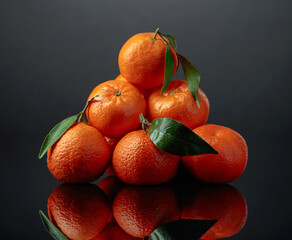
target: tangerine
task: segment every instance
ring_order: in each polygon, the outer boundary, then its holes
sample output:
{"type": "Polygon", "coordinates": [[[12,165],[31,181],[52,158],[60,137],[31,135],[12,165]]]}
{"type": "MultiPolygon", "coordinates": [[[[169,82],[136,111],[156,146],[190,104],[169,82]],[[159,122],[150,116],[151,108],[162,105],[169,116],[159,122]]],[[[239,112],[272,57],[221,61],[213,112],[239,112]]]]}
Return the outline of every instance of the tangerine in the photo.
{"type": "Polygon", "coordinates": [[[173,178],[177,171],[179,163],[179,156],[172,155],[165,152],[156,147],[149,137],[149,134],[141,130],[134,131],[127,134],[121,139],[114,150],[112,162],[114,170],[119,179],[125,183],[137,185],[158,184],[166,182],[173,178]]]}
{"type": "Polygon", "coordinates": [[[148,236],[158,227],[168,222],[176,220],[179,218],[179,208],[175,193],[173,191],[169,186],[165,185],[142,187],[129,186],[125,185],[116,196],[113,205],[113,211],[116,221],[123,230],[132,236],[142,238],[148,236]]]}
{"type": "MultiPolygon", "coordinates": [[[[156,33],[150,32],[146,33],[140,33],[133,36],[124,44],[119,53],[118,62],[120,71],[123,77],[128,81],[140,87],[149,89],[150,88],[154,88],[162,85],[164,80],[165,57],[166,45],[158,34],[155,38],[153,38],[156,33]]],[[[174,73],[176,72],[178,65],[178,60],[176,52],[170,47],[173,56],[174,62],[174,73]]]]}
{"type": "Polygon", "coordinates": [[[219,154],[207,154],[183,157],[182,158],[182,165],[187,171],[201,181],[211,183],[228,183],[238,178],[242,174],[246,167],[248,155],[248,149],[245,141],[241,135],[235,131],[227,127],[211,124],[207,124],[194,129],[193,131],[202,138],[216,150],[219,154]]]}
{"type": "Polygon", "coordinates": [[[197,104],[190,92],[188,88],[187,81],[181,80],[175,80],[171,81],[168,87],[163,94],[160,94],[160,89],[158,89],[151,94],[148,101],[148,114],[150,121],[159,118],[170,118],[179,121],[188,127],[192,129],[206,123],[209,115],[209,102],[207,97],[201,89],[198,90],[200,106],[200,108],[198,108],[197,104]]]}
{"type": "Polygon", "coordinates": [[[48,151],[47,158],[47,162],[48,168],[55,178],[62,182],[73,183],[88,182],[93,181],[102,175],[110,159],[110,150],[103,135],[95,128],[84,123],[77,122],[73,124],[62,136],[58,141],[54,143],[48,151]]]}
{"type": "Polygon", "coordinates": [[[91,99],[93,96],[98,95],[93,101],[91,101],[86,111],[88,119],[91,125],[100,130],[105,136],[117,138],[123,136],[128,132],[136,129],[140,126],[139,114],[141,113],[146,114],[146,103],[144,97],[135,86],[125,81],[119,81],[111,80],[100,84],[92,91],[88,99],[91,99]]]}
{"type": "Polygon", "coordinates": [[[210,240],[222,238],[226,238],[234,235],[240,231],[245,224],[247,217],[247,205],[245,200],[242,194],[235,188],[229,185],[208,185],[197,190],[195,194],[189,196],[189,204],[182,207],[181,216],[182,219],[217,220],[217,222],[202,236],[201,240],[210,240]]]}
{"type": "Polygon", "coordinates": [[[62,184],[53,191],[49,197],[47,206],[48,210],[48,214],[51,222],[61,230],[69,239],[78,240],[86,240],[91,239],[100,233],[106,225],[110,215],[111,209],[104,194],[96,185],[88,184],[78,185],[62,184]]]}

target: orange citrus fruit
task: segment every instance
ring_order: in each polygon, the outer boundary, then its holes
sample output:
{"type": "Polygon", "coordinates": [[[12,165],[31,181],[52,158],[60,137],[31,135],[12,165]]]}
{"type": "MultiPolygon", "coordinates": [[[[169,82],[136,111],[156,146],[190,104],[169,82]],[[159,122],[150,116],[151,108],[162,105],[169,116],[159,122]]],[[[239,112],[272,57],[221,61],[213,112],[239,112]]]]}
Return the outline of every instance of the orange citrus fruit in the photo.
{"type": "Polygon", "coordinates": [[[74,123],[48,151],[47,158],[47,162],[48,168],[55,178],[63,182],[73,183],[88,182],[93,181],[103,174],[104,171],[109,162],[111,154],[109,147],[103,135],[95,128],[84,123],[74,123]]]}
{"type": "MultiPolygon", "coordinates": [[[[124,44],[120,51],[118,60],[120,72],[126,80],[140,87],[147,88],[152,88],[157,87],[162,85],[164,80],[165,54],[166,44],[162,41],[161,37],[157,35],[155,40],[154,38],[154,33],[151,32],[147,33],[140,33],[133,36],[124,44]]],[[[178,65],[178,61],[177,56],[174,50],[170,47],[174,60],[174,72],[175,74],[178,65]]]]}
{"type": "Polygon", "coordinates": [[[134,131],[127,134],[119,141],[114,151],[112,161],[114,170],[119,179],[126,183],[135,185],[158,184],[166,182],[173,178],[177,171],[179,163],[179,157],[165,152],[156,147],[151,140],[148,133],[143,132],[141,129],[137,131],[134,131]]]}
{"type": "Polygon", "coordinates": [[[168,222],[176,220],[179,218],[179,208],[175,193],[167,185],[136,187],[125,185],[116,196],[113,205],[113,210],[116,221],[124,231],[133,236],[142,238],[148,236],[158,227],[168,222]]]}
{"type": "Polygon", "coordinates": [[[47,206],[48,210],[48,214],[51,222],[61,230],[69,239],[78,240],[86,240],[91,239],[100,233],[106,225],[110,215],[111,209],[104,194],[96,185],[88,184],[78,185],[62,184],[53,191],[49,197],[47,206]]]}
{"type": "Polygon", "coordinates": [[[204,240],[212,240],[222,238],[226,238],[234,235],[240,231],[245,224],[247,217],[247,205],[245,200],[241,193],[235,188],[229,185],[208,185],[203,187],[190,197],[188,205],[183,206],[180,215],[182,219],[216,220],[218,221],[208,230],[201,239],[204,240]]]}
{"type": "Polygon", "coordinates": [[[183,157],[182,162],[183,167],[191,174],[203,182],[214,183],[225,183],[230,182],[238,178],[244,171],[247,163],[248,153],[248,149],[245,141],[241,135],[232,129],[218,125],[208,124],[199,127],[193,130],[197,134],[213,147],[219,154],[207,154],[183,157]]]}
{"type": "Polygon", "coordinates": [[[129,83],[124,81],[119,81],[111,80],[100,84],[92,91],[88,99],[98,95],[90,104],[86,112],[89,121],[91,125],[95,127],[99,130],[106,136],[115,138],[120,137],[124,135],[128,132],[134,130],[138,128],[140,124],[139,115],[141,113],[146,114],[146,103],[143,95],[139,91],[136,87],[129,83]]]}
{"type": "Polygon", "coordinates": [[[190,92],[188,88],[187,81],[180,80],[170,81],[170,84],[164,93],[160,95],[160,89],[158,89],[151,94],[148,101],[148,115],[150,120],[161,118],[170,118],[179,121],[188,127],[192,129],[206,123],[209,115],[209,103],[208,99],[200,88],[198,92],[199,96],[200,108],[198,108],[197,104],[190,92]]]}

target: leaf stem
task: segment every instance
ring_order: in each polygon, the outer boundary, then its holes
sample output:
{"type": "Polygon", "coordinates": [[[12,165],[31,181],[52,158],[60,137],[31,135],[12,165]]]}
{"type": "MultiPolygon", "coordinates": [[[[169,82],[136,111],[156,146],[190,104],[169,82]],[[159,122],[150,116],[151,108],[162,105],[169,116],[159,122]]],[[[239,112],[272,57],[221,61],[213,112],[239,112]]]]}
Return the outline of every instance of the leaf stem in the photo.
{"type": "Polygon", "coordinates": [[[147,131],[145,127],[146,124],[149,128],[151,125],[151,123],[146,119],[145,118],[141,112],[139,115],[140,121],[142,125],[142,131],[143,129],[144,133],[147,133],[147,131]]]}
{"type": "Polygon", "coordinates": [[[156,40],[156,37],[159,31],[159,28],[157,28],[155,32],[153,37],[151,38],[154,40],[156,40]]]}
{"type": "Polygon", "coordinates": [[[84,108],[83,109],[78,115],[79,116],[77,121],[79,122],[84,120],[85,116],[84,117],[85,113],[86,109],[87,109],[89,104],[90,104],[90,102],[94,100],[94,98],[98,97],[100,95],[96,95],[94,96],[87,101],[84,108]]]}

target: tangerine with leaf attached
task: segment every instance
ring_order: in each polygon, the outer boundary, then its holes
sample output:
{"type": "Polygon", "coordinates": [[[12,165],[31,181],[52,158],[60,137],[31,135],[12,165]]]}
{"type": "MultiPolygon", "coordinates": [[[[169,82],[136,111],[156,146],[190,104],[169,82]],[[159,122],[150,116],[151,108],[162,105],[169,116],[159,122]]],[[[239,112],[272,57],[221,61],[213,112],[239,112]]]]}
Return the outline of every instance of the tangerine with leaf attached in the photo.
{"type": "Polygon", "coordinates": [[[102,132],[105,136],[114,138],[121,137],[130,131],[132,131],[138,128],[140,124],[139,115],[141,113],[146,114],[146,103],[144,97],[135,86],[125,81],[110,80],[100,84],[93,90],[89,97],[89,99],[96,95],[98,96],[89,104],[86,112],[90,124],[102,132]]]}
{"type": "MultiPolygon", "coordinates": [[[[140,33],[133,36],[124,44],[119,53],[118,63],[120,71],[123,77],[128,81],[140,87],[145,88],[154,88],[162,85],[164,80],[165,64],[165,59],[166,45],[165,41],[169,43],[167,39],[162,39],[159,35],[152,32],[146,33],[140,33]]],[[[178,59],[176,53],[170,45],[170,49],[174,60],[174,73],[176,72],[178,65],[178,59]]]]}
{"type": "Polygon", "coordinates": [[[48,168],[55,178],[63,182],[72,183],[89,182],[93,181],[103,174],[104,171],[109,162],[111,154],[110,149],[104,137],[97,129],[82,122],[77,122],[72,125],[61,137],[60,139],[56,141],[48,151],[47,158],[47,162],[48,168]]]}
{"type": "Polygon", "coordinates": [[[174,177],[177,171],[179,162],[179,156],[172,155],[161,150],[153,144],[148,134],[142,130],[134,131],[127,134],[121,139],[114,150],[112,162],[115,173],[125,183],[137,185],[160,184],[168,181],[174,177]]]}
{"type": "Polygon", "coordinates": [[[198,92],[199,96],[200,107],[199,109],[195,100],[189,91],[187,81],[181,80],[175,80],[171,81],[168,87],[163,94],[160,93],[160,89],[158,89],[151,94],[148,101],[148,114],[150,121],[159,118],[170,118],[179,121],[188,127],[192,129],[196,127],[200,126],[206,123],[209,115],[209,102],[207,97],[200,88],[198,92]]]}
{"type": "Polygon", "coordinates": [[[207,154],[183,157],[182,160],[182,164],[186,171],[187,171],[201,181],[209,183],[228,183],[238,178],[243,172],[247,163],[248,153],[248,149],[245,141],[241,135],[235,131],[227,127],[211,124],[207,124],[192,130],[202,138],[216,150],[219,154],[207,154]]]}

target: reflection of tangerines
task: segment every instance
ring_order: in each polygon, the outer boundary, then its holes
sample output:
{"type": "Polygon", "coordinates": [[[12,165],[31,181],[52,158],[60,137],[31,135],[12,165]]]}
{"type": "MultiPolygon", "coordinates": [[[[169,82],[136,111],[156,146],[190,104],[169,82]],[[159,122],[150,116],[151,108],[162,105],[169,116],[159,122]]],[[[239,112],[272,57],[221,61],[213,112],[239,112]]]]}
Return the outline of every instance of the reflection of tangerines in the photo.
{"type": "MultiPolygon", "coordinates": [[[[104,192],[108,198],[111,205],[117,193],[123,185],[123,183],[116,177],[112,176],[108,176],[104,178],[98,183],[98,187],[100,187],[104,192]]],[[[115,222],[115,221],[111,208],[111,215],[109,219],[109,222],[115,222]]]]}
{"type": "Polygon", "coordinates": [[[93,240],[138,240],[141,238],[137,238],[132,236],[128,234],[122,229],[121,229],[117,223],[109,223],[104,229],[98,236],[92,239],[93,240]]]}
{"type": "Polygon", "coordinates": [[[169,186],[161,185],[160,186],[146,187],[136,187],[126,186],[119,191],[114,201],[113,208],[114,215],[117,222],[124,231],[133,236],[142,238],[148,236],[158,227],[170,221],[178,220],[179,216],[179,208],[175,194],[169,186]]]}
{"type": "Polygon", "coordinates": [[[160,89],[158,89],[151,94],[149,98],[148,105],[148,112],[150,120],[158,118],[170,118],[181,122],[188,127],[192,129],[201,125],[205,124],[208,118],[209,114],[209,102],[206,96],[200,88],[198,92],[199,95],[200,109],[198,107],[196,102],[190,92],[188,88],[187,82],[182,80],[176,80],[171,82],[169,86],[163,94],[160,94],[160,89]]]}
{"type": "Polygon", "coordinates": [[[208,124],[199,127],[193,130],[215,149],[219,154],[207,154],[184,157],[182,159],[182,163],[185,169],[200,180],[205,182],[216,183],[225,183],[233,181],[243,173],[247,163],[248,151],[246,143],[240,134],[229,128],[217,125],[208,124]]]}
{"type": "Polygon", "coordinates": [[[90,184],[78,185],[62,184],[55,189],[51,194],[48,200],[48,205],[47,203],[49,217],[52,223],[58,227],[69,239],[78,240],[87,240],[92,238],[99,234],[106,225],[110,215],[111,209],[104,194],[97,186],[90,184]]]}
{"type": "Polygon", "coordinates": [[[98,187],[100,187],[104,192],[107,196],[110,201],[114,201],[113,200],[115,196],[119,190],[123,185],[123,183],[116,177],[112,176],[108,176],[104,178],[98,183],[98,187]]]}
{"type": "Polygon", "coordinates": [[[140,124],[139,114],[141,113],[145,114],[146,110],[146,103],[143,95],[138,91],[136,87],[129,83],[124,81],[118,81],[112,80],[103,83],[97,86],[90,94],[89,99],[96,95],[99,95],[90,103],[86,113],[90,124],[100,130],[105,136],[112,137],[120,137],[130,131],[138,128],[140,124]]]}
{"type": "MultiPolygon", "coordinates": [[[[144,96],[146,101],[148,101],[148,99],[150,95],[156,88],[152,89],[148,89],[136,86],[137,85],[133,84],[144,96]]],[[[115,80],[124,81],[128,82],[127,81],[121,74],[117,76],[115,80]]]]}
{"type": "Polygon", "coordinates": [[[140,130],[138,131],[134,131],[129,133],[122,138],[117,145],[114,151],[112,161],[115,173],[125,183],[138,185],[157,184],[169,181],[176,174],[179,162],[179,157],[165,152],[156,147],[150,139],[149,134],[140,130]]]}
{"type": "MultiPolygon", "coordinates": [[[[110,138],[105,136],[105,138],[107,142],[110,147],[111,153],[113,153],[115,147],[120,139],[121,138],[110,138]]],[[[106,167],[105,173],[109,174],[110,175],[114,176],[116,175],[113,169],[112,163],[111,159],[110,161],[107,168],[106,167]]]]}
{"type": "Polygon", "coordinates": [[[247,205],[245,200],[241,193],[235,188],[229,185],[210,185],[204,187],[197,192],[192,199],[193,201],[188,205],[182,207],[181,216],[182,219],[189,219],[212,220],[217,219],[218,221],[201,239],[207,240],[211,240],[220,238],[224,238],[232,236],[241,230],[245,223],[247,218],[247,205]]]}
{"type": "Polygon", "coordinates": [[[84,182],[89,182],[95,180],[102,174],[110,159],[110,150],[108,145],[105,140],[104,136],[95,128],[84,123],[74,123],[72,127],[68,129],[58,141],[48,150],[47,161],[48,168],[55,178],[63,182],[73,183],[84,182]]]}
{"type": "MultiPolygon", "coordinates": [[[[145,88],[152,88],[157,87],[163,84],[164,78],[165,54],[166,44],[162,41],[161,37],[157,35],[156,39],[152,39],[155,33],[140,33],[135,35],[129,39],[127,41],[120,50],[118,62],[120,71],[123,76],[130,82],[138,86],[145,88]]],[[[178,64],[178,60],[175,51],[171,48],[174,60],[174,72],[175,74],[178,64]]]]}

